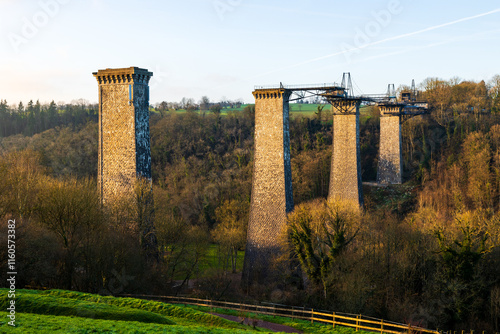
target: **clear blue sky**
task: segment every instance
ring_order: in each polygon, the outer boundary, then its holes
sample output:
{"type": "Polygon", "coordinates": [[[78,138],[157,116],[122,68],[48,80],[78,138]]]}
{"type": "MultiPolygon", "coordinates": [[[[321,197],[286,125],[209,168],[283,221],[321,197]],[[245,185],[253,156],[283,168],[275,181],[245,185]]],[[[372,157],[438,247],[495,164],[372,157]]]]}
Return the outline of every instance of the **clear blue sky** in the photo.
{"type": "Polygon", "coordinates": [[[136,66],[146,68],[155,73],[151,85],[151,102],[178,101],[183,97],[192,97],[197,101],[205,94],[213,101],[224,97],[252,102],[253,85],[282,83],[291,84],[337,82],[345,71],[350,73],[362,93],[382,93],[389,83],[410,84],[413,78],[418,83],[430,76],[448,79],[455,76],[470,80],[489,80],[494,74],[500,74],[500,2],[494,1],[364,0],[357,1],[313,0],[266,1],[262,0],[184,0],[180,1],[120,0],[0,0],[0,99],[5,99],[11,104],[33,100],[60,102],[83,98],[92,102],[97,101],[97,84],[91,73],[99,69],[136,66]]]}

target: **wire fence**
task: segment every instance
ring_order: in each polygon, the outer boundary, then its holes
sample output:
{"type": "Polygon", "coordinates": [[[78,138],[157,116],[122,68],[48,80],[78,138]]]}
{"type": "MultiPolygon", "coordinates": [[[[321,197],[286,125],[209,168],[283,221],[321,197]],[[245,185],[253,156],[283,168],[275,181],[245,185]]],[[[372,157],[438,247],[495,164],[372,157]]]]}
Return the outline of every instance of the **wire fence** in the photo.
{"type": "Polygon", "coordinates": [[[436,330],[432,330],[419,327],[408,324],[404,324],[358,315],[318,310],[303,307],[299,307],[268,303],[254,304],[248,304],[183,297],[169,296],[135,295],[121,294],[120,297],[128,297],[152,300],[164,301],[170,303],[209,307],[210,309],[217,308],[238,311],[244,313],[252,313],[264,315],[287,317],[293,319],[299,319],[333,325],[331,327],[340,326],[355,328],[356,331],[361,330],[383,333],[399,334],[400,333],[420,333],[441,334],[436,330]]]}

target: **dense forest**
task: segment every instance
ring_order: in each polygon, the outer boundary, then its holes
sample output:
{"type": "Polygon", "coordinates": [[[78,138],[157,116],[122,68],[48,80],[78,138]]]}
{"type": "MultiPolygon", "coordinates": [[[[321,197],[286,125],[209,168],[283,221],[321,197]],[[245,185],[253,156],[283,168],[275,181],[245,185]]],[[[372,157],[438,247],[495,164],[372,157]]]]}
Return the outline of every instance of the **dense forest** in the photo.
{"type": "MultiPolygon", "coordinates": [[[[160,261],[152,265],[146,261],[141,249],[137,220],[137,207],[127,201],[109,210],[101,210],[97,193],[97,107],[83,103],[67,105],[31,103],[10,108],[5,100],[0,103],[0,228],[5,232],[8,219],[16,219],[18,287],[61,288],[109,294],[129,293],[172,294],[188,291],[201,297],[232,299],[260,299],[279,303],[370,315],[439,329],[500,331],[500,76],[495,76],[489,83],[429,78],[422,83],[420,98],[430,102],[431,114],[409,119],[402,124],[405,184],[385,187],[364,186],[365,207],[362,213],[343,202],[326,202],[330,173],[333,119],[328,105],[321,106],[310,116],[292,115],[290,122],[293,190],[296,208],[289,218],[289,229],[283,243],[285,256],[275,261],[285,269],[279,281],[244,291],[234,281],[245,245],[252,176],[254,107],[250,105],[239,111],[208,107],[200,111],[193,107],[181,112],[170,110],[167,103],[151,111],[151,143],[156,230],[160,261]],[[294,263],[300,265],[305,281],[297,284],[292,267],[294,263]],[[208,257],[216,257],[216,261],[207,266],[208,257]]],[[[379,110],[374,105],[361,108],[361,153],[363,182],[376,180],[379,133],[379,110]]],[[[6,246],[0,249],[1,266],[6,267],[6,246]]],[[[6,234],[2,232],[0,238],[5,246],[6,234]]],[[[5,282],[5,272],[0,272],[0,279],[5,282]]]]}
{"type": "Polygon", "coordinates": [[[22,134],[26,136],[31,136],[59,126],[76,126],[84,124],[90,121],[97,121],[98,117],[98,105],[89,105],[88,101],[82,100],[75,101],[71,104],[58,105],[53,101],[47,105],[41,105],[39,101],[33,102],[31,99],[25,107],[21,101],[17,106],[9,106],[6,100],[0,100],[0,137],[6,137],[18,134],[22,134]]]}

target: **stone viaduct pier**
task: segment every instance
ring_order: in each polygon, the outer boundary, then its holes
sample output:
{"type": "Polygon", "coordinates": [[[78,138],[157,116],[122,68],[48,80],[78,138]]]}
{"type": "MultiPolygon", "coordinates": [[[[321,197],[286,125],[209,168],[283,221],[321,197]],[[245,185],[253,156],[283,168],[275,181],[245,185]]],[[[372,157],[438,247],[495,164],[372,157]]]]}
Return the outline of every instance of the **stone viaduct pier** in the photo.
{"type": "Polygon", "coordinates": [[[333,116],[333,147],[331,169],[329,191],[328,199],[334,199],[349,200],[355,202],[360,206],[363,206],[363,200],[361,170],[360,147],[360,135],[359,108],[361,101],[359,98],[344,97],[334,94],[332,95],[328,94],[327,97],[332,106],[333,116]]]}
{"type": "Polygon", "coordinates": [[[379,156],[377,175],[377,183],[382,184],[403,184],[402,144],[401,124],[407,120],[418,115],[422,115],[427,114],[428,108],[427,102],[405,102],[389,101],[387,102],[379,102],[378,105],[380,112],[380,133],[379,156]]]}
{"type": "Polygon", "coordinates": [[[405,105],[401,103],[383,103],[378,105],[380,112],[380,136],[379,157],[377,173],[377,182],[381,184],[401,184],[403,180],[402,175],[403,168],[402,165],[402,150],[401,119],[405,105]]]}
{"type": "Polygon", "coordinates": [[[147,70],[135,67],[115,69],[107,69],[92,73],[98,82],[99,96],[99,109],[98,182],[101,203],[108,208],[125,201],[136,201],[137,213],[136,221],[140,230],[140,242],[148,261],[159,261],[157,243],[154,225],[154,204],[152,191],[151,172],[150,130],[149,121],[149,82],[153,74],[147,70]]]}
{"type": "Polygon", "coordinates": [[[286,215],[294,209],[292,187],[290,151],[289,122],[289,99],[292,91],[283,88],[271,89],[258,89],[253,92],[255,99],[255,132],[254,141],[255,149],[250,212],[243,275],[243,282],[261,282],[272,274],[270,268],[272,257],[279,253],[281,232],[286,226],[286,215]]]}

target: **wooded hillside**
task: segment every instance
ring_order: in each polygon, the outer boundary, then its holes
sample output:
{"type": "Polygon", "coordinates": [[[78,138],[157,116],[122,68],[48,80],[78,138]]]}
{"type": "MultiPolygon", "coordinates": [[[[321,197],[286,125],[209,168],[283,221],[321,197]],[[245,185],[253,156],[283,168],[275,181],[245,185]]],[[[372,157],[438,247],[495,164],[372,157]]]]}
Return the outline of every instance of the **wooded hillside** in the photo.
{"type": "MultiPolygon", "coordinates": [[[[100,209],[96,187],[97,159],[97,107],[89,105],[42,106],[38,103],[12,110],[4,100],[0,105],[0,228],[5,230],[8,218],[17,222],[18,281],[20,286],[75,289],[88,292],[169,294],[181,291],[190,279],[197,279],[190,292],[203,297],[235,299],[256,298],[282,303],[371,315],[398,321],[411,321],[425,327],[447,329],[499,330],[500,304],[500,76],[495,76],[489,83],[452,80],[427,79],[422,85],[421,98],[430,101],[431,115],[414,117],[403,124],[404,185],[388,187],[364,187],[366,210],[359,216],[349,214],[349,209],[337,203],[326,203],[331,164],[332,116],[327,105],[310,117],[291,117],[290,124],[293,187],[296,210],[290,217],[290,243],[285,245],[308,278],[304,285],[296,282],[292,270],[284,270],[282,280],[244,292],[230,284],[245,243],[252,175],[254,111],[252,105],[235,112],[198,112],[152,111],[150,123],[157,238],[161,259],[156,266],[148,266],[142,255],[134,205],[127,203],[105,212],[100,209]],[[300,255],[300,245],[310,246],[312,252],[300,255]],[[216,256],[216,265],[207,265],[207,258],[216,256]]],[[[361,109],[361,149],[363,181],[374,181],[376,177],[379,134],[378,108],[370,106],[361,109]]],[[[6,262],[6,248],[0,248],[0,260],[6,262]]],[[[5,272],[0,272],[0,279],[5,282],[5,272]]]]}

